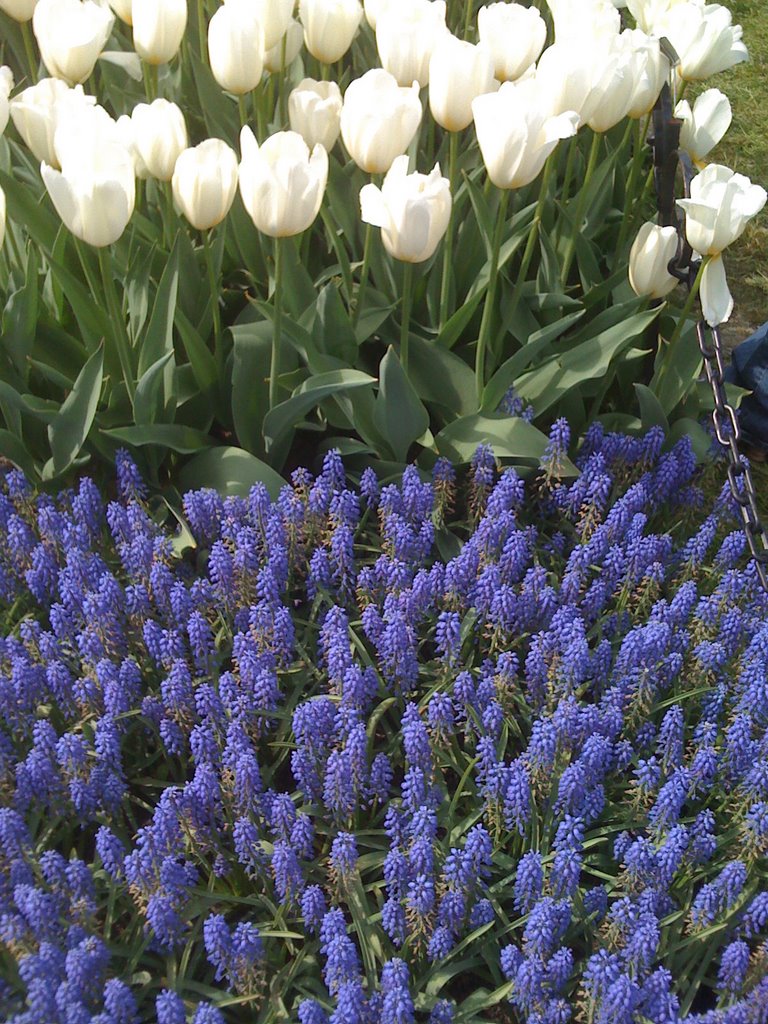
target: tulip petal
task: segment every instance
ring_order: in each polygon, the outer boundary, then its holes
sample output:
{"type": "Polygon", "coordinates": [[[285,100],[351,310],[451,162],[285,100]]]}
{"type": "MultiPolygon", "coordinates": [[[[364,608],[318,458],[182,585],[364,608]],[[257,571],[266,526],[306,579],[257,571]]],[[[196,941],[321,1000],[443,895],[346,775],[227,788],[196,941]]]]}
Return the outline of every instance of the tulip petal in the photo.
{"type": "Polygon", "coordinates": [[[61,172],[43,162],[41,166],[41,174],[47,190],[55,208],[59,216],[68,229],[79,237],[82,229],[79,206],[75,193],[70,183],[61,172]]]}
{"type": "Polygon", "coordinates": [[[704,269],[701,283],[700,296],[704,318],[711,327],[728,321],[733,309],[733,299],[728,288],[724,265],[722,257],[718,255],[710,260],[704,269]]]}
{"type": "Polygon", "coordinates": [[[362,187],[360,194],[361,216],[364,222],[380,228],[388,227],[390,223],[389,215],[386,204],[380,190],[376,185],[370,183],[362,187]]]}

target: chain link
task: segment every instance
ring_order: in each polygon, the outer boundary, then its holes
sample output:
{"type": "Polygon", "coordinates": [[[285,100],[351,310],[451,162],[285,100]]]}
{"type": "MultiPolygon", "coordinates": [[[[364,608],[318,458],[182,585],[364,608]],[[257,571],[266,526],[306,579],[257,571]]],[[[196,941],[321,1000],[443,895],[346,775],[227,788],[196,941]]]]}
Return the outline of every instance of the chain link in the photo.
{"type": "MultiPolygon", "coordinates": [[[[724,450],[727,461],[727,478],[731,494],[738,507],[743,530],[763,588],[768,592],[768,535],[761,521],[750,463],[739,451],[740,429],[737,414],[727,395],[724,378],[725,370],[721,336],[718,327],[711,327],[701,318],[696,325],[697,340],[714,403],[712,418],[715,436],[724,450]]],[[[678,231],[678,251],[668,270],[691,289],[701,263],[694,256],[686,240],[683,221],[675,201],[677,173],[682,173],[683,192],[686,197],[690,197],[690,184],[695,173],[688,155],[679,149],[680,120],[673,116],[673,98],[669,86],[665,86],[653,112],[653,129],[650,139],[654,160],[654,176],[658,209],[662,225],[673,225],[678,231]]]]}

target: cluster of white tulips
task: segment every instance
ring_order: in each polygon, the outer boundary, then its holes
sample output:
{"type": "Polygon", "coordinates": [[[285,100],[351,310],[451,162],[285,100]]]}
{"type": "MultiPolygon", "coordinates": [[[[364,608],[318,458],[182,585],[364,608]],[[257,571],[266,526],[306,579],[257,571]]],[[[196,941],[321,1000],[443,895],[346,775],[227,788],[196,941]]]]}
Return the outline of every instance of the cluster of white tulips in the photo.
{"type": "MultiPolygon", "coordinates": [[[[9,68],[0,71],[0,128],[9,118],[39,163],[43,182],[62,221],[78,239],[100,248],[118,241],[134,214],[138,179],[156,179],[193,228],[206,232],[225,220],[238,191],[257,231],[274,238],[299,235],[312,224],[321,208],[329,176],[329,153],[341,142],[348,157],[375,180],[363,186],[356,204],[365,223],[380,228],[385,250],[407,264],[428,261],[445,235],[449,263],[459,135],[472,125],[489,180],[503,194],[498,218],[506,216],[506,195],[535,181],[560,141],[588,126],[594,136],[585,179],[593,172],[602,135],[627,118],[636,123],[640,143],[663,84],[696,82],[748,58],[741,34],[725,6],[693,0],[547,0],[548,9],[502,1],[461,7],[461,23],[449,28],[445,0],[265,0],[226,0],[212,12],[204,0],[190,13],[185,0],[0,0],[0,9],[22,24],[30,56],[30,77],[38,71],[32,36],[48,76],[14,90],[9,68]],[[169,98],[157,98],[159,67],[184,58],[193,41],[220,88],[238,104],[241,126],[238,155],[234,139],[206,138],[192,145],[184,110],[169,98]],[[146,84],[148,101],[115,118],[84,87],[95,88],[95,67],[101,58],[146,84]],[[331,73],[361,32],[373,37],[380,65],[354,76],[343,92],[331,73]],[[449,167],[413,168],[421,125],[448,134],[449,167]],[[313,68],[320,79],[306,77],[282,95],[296,59],[313,68]],[[672,67],[661,39],[669,41],[680,60],[672,67]],[[622,29],[622,5],[627,7],[636,27],[622,29]],[[275,104],[274,80],[279,82],[280,102],[275,104]],[[549,21],[554,37],[547,47],[549,21]]],[[[691,246],[704,257],[700,285],[707,320],[715,324],[730,316],[731,304],[720,254],[765,202],[764,190],[726,168],[713,165],[702,170],[684,207],[691,246]]],[[[677,282],[666,269],[675,246],[674,231],[647,223],[630,251],[630,282],[637,293],[662,298],[677,282]]],[[[725,95],[710,88],[692,105],[681,99],[674,111],[682,121],[681,143],[700,167],[731,121],[725,95]]],[[[489,328],[484,319],[477,355],[478,389],[484,380],[483,356],[489,328]]],[[[501,235],[493,251],[488,304],[492,306],[501,235]]],[[[575,231],[562,260],[565,285],[577,243],[575,231]]],[[[582,189],[575,207],[575,224],[583,220],[582,189]]],[[[355,75],[359,70],[359,58],[345,62],[355,75]]],[[[442,323],[448,308],[444,290],[440,305],[442,323]]]]}

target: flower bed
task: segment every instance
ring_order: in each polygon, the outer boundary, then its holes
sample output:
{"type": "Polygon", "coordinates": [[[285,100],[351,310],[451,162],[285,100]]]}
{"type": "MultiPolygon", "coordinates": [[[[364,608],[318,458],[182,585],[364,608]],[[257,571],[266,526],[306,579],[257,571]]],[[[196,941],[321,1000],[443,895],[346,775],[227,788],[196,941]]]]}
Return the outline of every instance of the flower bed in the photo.
{"type": "Polygon", "coordinates": [[[274,503],[259,485],[244,499],[188,492],[180,532],[163,526],[129,457],[118,458],[119,499],[105,504],[90,480],[54,499],[33,493],[17,470],[5,474],[0,502],[0,578],[9,634],[0,643],[0,924],[3,1016],[15,1024],[278,1021],[402,1024],[411,1021],[753,1022],[766,1020],[768,791],[767,605],[726,495],[705,509],[687,437],[665,452],[660,429],[637,439],[590,429],[577,458],[583,473],[571,484],[560,479],[568,428],[556,423],[541,475],[525,483],[480,448],[466,485],[441,461],[428,483],[411,466],[398,484],[380,485],[370,469],[350,491],[338,456],[330,453],[318,478],[299,470],[274,503]]]}

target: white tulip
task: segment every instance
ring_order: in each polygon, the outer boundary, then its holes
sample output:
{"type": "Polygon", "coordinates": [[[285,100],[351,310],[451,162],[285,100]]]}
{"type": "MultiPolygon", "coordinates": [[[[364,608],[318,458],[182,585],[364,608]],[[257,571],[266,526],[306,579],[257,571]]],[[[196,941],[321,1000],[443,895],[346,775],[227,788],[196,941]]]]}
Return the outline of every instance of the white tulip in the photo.
{"type": "Polygon", "coordinates": [[[134,47],[141,58],[149,64],[158,65],[169,62],[179,50],[187,22],[187,0],[133,0],[132,7],[134,47]]]}
{"type": "MultiPolygon", "coordinates": [[[[96,247],[102,247],[113,243],[121,236],[133,212],[135,200],[135,183],[133,158],[126,147],[110,134],[103,134],[98,130],[81,130],[71,145],[56,145],[61,165],[61,172],[42,162],[41,173],[48,192],[59,215],[69,230],[78,238],[96,247]]],[[[60,124],[57,134],[63,129],[60,124]]]]}
{"type": "Polygon", "coordinates": [[[233,149],[220,139],[213,138],[205,141],[195,147],[184,150],[177,159],[172,180],[173,196],[176,204],[190,223],[199,230],[206,230],[220,223],[230,210],[237,189],[238,175],[237,157],[233,149]]]}
{"type": "Polygon", "coordinates": [[[673,290],[678,283],[678,279],[669,273],[668,266],[677,253],[678,237],[676,228],[672,226],[663,227],[647,221],[641,227],[630,251],[628,274],[630,284],[637,295],[645,295],[658,300],[673,290]]]}
{"type": "Polygon", "coordinates": [[[70,84],[81,83],[89,77],[99,56],[104,48],[114,23],[114,16],[109,9],[89,0],[39,0],[33,15],[33,31],[37,40],[43,62],[51,76],[65,80],[70,84]]]}
{"type": "Polygon", "coordinates": [[[284,36],[279,40],[275,46],[265,52],[264,57],[264,68],[270,73],[280,73],[284,63],[286,68],[293,62],[298,55],[302,47],[304,39],[303,28],[298,21],[292,19],[284,36]],[[285,53],[283,53],[283,37],[285,41],[285,53]]]}
{"type": "Polygon", "coordinates": [[[290,126],[292,131],[299,133],[310,148],[320,143],[328,153],[332,149],[339,137],[342,100],[340,89],[335,82],[314,80],[306,77],[290,93],[288,102],[290,126]]]}
{"type": "Polygon", "coordinates": [[[134,142],[136,150],[142,162],[146,167],[150,176],[162,181],[171,181],[178,156],[189,146],[186,125],[183,113],[175,103],[159,98],[149,104],[138,104],[133,110],[131,118],[134,129],[134,142]]]}
{"type": "Polygon", "coordinates": [[[308,51],[322,63],[333,63],[340,59],[348,50],[356,33],[363,16],[363,9],[359,0],[299,0],[299,16],[304,29],[304,38],[308,51]]]}
{"type": "Polygon", "coordinates": [[[38,0],[0,0],[0,10],[19,23],[28,22],[32,17],[38,0]]]}
{"type": "Polygon", "coordinates": [[[55,78],[45,78],[33,86],[28,87],[10,101],[10,115],[16,129],[37,160],[58,168],[58,160],[55,153],[54,140],[58,117],[62,104],[85,105],[96,103],[95,97],[85,95],[81,85],[71,90],[63,80],[55,78]]]}
{"type": "Polygon", "coordinates": [[[122,143],[132,156],[134,164],[134,172],[136,177],[145,180],[151,177],[151,174],[139,152],[136,145],[136,129],[130,115],[121,115],[116,122],[116,126],[122,143]]]}
{"type": "Polygon", "coordinates": [[[685,211],[686,236],[691,247],[702,255],[717,255],[741,235],[749,221],[760,212],[766,201],[766,191],[761,186],[753,184],[748,177],[736,173],[722,165],[710,164],[692,179],[690,190],[690,198],[677,200],[677,204],[685,211]]]}
{"type": "Polygon", "coordinates": [[[591,94],[593,104],[591,114],[583,119],[595,132],[603,132],[607,131],[626,117],[634,99],[635,79],[633,64],[633,55],[629,48],[620,44],[618,36],[612,45],[607,45],[605,56],[594,60],[594,71],[591,94]]]}
{"type": "Polygon", "coordinates": [[[540,57],[546,40],[546,24],[537,7],[525,7],[518,3],[496,2],[480,8],[477,17],[478,30],[480,41],[489,47],[493,55],[495,76],[500,82],[517,79],[540,57]]]}
{"type": "Polygon", "coordinates": [[[638,28],[649,34],[658,35],[657,27],[672,7],[684,2],[686,0],[627,0],[627,8],[636,20],[638,28]]]}
{"type": "Polygon", "coordinates": [[[708,89],[699,95],[694,102],[693,107],[684,99],[675,106],[674,116],[682,120],[680,135],[680,147],[688,153],[694,162],[700,163],[725,135],[731,123],[732,117],[731,105],[727,96],[718,89],[708,89]]]}
{"type": "Polygon", "coordinates": [[[275,133],[259,146],[250,127],[244,126],[240,136],[242,157],[239,169],[239,186],[244,205],[258,230],[271,237],[289,237],[301,233],[313,223],[319,211],[327,183],[329,163],[327,153],[321,145],[315,145],[311,153],[304,139],[297,133],[292,131],[275,133]]]}
{"type": "Polygon", "coordinates": [[[9,119],[10,109],[9,95],[14,85],[14,80],[12,70],[7,65],[0,67],[0,136],[4,132],[9,119]]]}
{"type": "Polygon", "coordinates": [[[716,326],[727,321],[731,315],[734,304],[732,296],[728,287],[725,271],[724,262],[721,255],[716,255],[710,259],[704,269],[702,276],[699,295],[703,314],[706,321],[710,326],[716,326]]]}
{"type": "Polygon", "coordinates": [[[396,157],[404,153],[418,130],[422,115],[418,84],[414,82],[410,89],[399,87],[395,78],[383,69],[372,69],[351,83],[345,93],[340,122],[342,139],[353,160],[360,168],[369,173],[382,173],[387,171],[396,157]]]}
{"type": "Polygon", "coordinates": [[[132,0],[108,0],[109,5],[118,17],[127,25],[132,25],[132,0]]]}
{"type": "Polygon", "coordinates": [[[748,60],[748,51],[742,40],[742,25],[732,25],[731,11],[719,4],[709,4],[702,0],[689,0],[671,7],[657,27],[658,33],[667,37],[680,58],[678,73],[684,80],[701,81],[718,72],[726,70],[738,63],[748,60]]]}
{"type": "Polygon", "coordinates": [[[422,86],[428,84],[430,58],[436,44],[446,32],[446,5],[444,0],[412,0],[407,6],[393,5],[385,7],[378,15],[376,31],[376,40],[379,57],[384,68],[394,76],[400,86],[409,86],[415,80],[422,86]]]}
{"type": "Polygon", "coordinates": [[[552,117],[547,107],[541,104],[536,79],[530,78],[517,83],[505,82],[496,93],[489,93],[476,98],[472,105],[478,141],[485,166],[493,184],[500,188],[509,189],[522,187],[535,179],[542,169],[545,161],[560,139],[575,135],[579,122],[578,112],[571,110],[552,117]]]}
{"type": "Polygon", "coordinates": [[[653,109],[665,82],[669,79],[670,66],[668,58],[662,53],[659,40],[646,34],[639,29],[622,32],[619,43],[629,49],[631,74],[634,82],[631,103],[627,113],[630,118],[636,119],[647,115],[653,109]]]}
{"type": "Polygon", "coordinates": [[[248,0],[254,14],[261,24],[263,29],[265,50],[269,50],[279,42],[285,34],[292,20],[295,0],[248,0]]]}
{"type": "Polygon", "coordinates": [[[570,42],[552,44],[543,51],[535,71],[538,95],[538,105],[548,110],[552,116],[569,111],[576,111],[580,117],[580,123],[586,123],[592,116],[602,98],[602,93],[596,87],[596,75],[604,69],[605,51],[599,57],[595,51],[583,45],[574,45],[570,42]]]}
{"type": "Polygon", "coordinates": [[[444,33],[433,50],[429,65],[429,106],[435,121],[448,131],[461,131],[473,121],[472,100],[478,96],[495,90],[494,65],[491,51],[483,44],[476,45],[460,40],[449,33],[444,33]]]}
{"type": "Polygon", "coordinates": [[[239,96],[251,91],[260,83],[263,69],[264,39],[263,28],[251,0],[227,0],[214,14],[208,26],[208,50],[211,69],[215,79],[222,89],[239,96]]]}
{"type": "Polygon", "coordinates": [[[385,178],[381,189],[371,183],[361,188],[360,197],[362,221],[380,227],[384,248],[393,258],[410,263],[423,262],[432,256],[447,229],[451,213],[452,201],[448,179],[443,177],[437,164],[429,175],[416,173],[408,174],[408,156],[403,155],[395,159],[385,178]]]}
{"type": "Polygon", "coordinates": [[[366,19],[371,28],[376,31],[378,19],[386,8],[395,7],[399,7],[405,9],[411,0],[364,0],[364,11],[366,19]]]}
{"type": "Polygon", "coordinates": [[[552,13],[556,44],[573,39],[587,37],[591,40],[606,37],[610,39],[619,34],[621,25],[620,15],[613,3],[609,0],[546,0],[552,13]]]}

